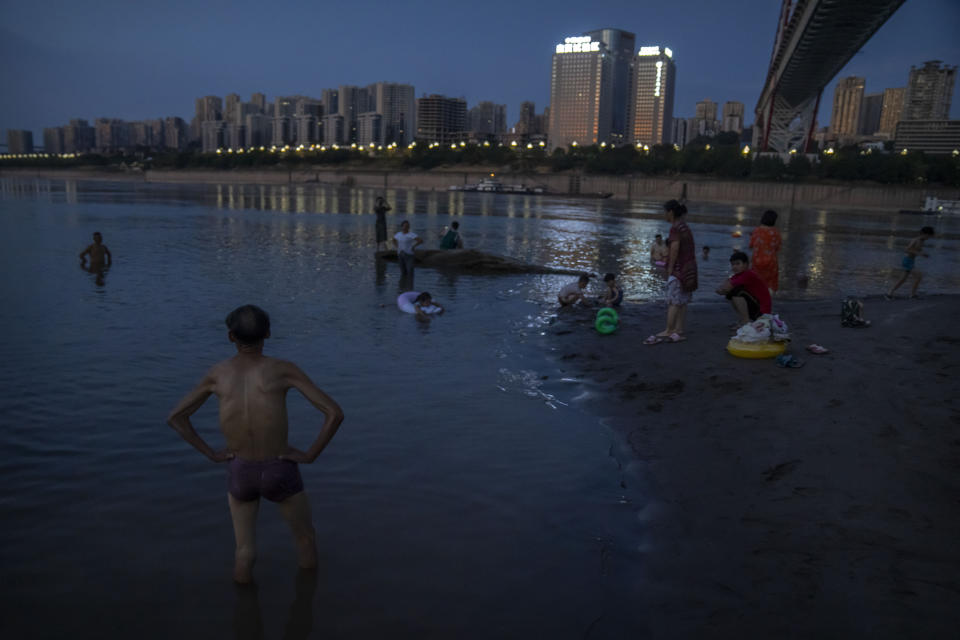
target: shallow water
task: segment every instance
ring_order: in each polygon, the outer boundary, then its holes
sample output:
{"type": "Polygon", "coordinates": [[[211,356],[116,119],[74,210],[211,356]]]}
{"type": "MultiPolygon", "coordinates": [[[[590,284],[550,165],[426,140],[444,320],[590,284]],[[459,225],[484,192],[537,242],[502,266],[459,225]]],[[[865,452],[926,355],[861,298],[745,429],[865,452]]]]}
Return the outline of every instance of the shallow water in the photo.
{"type": "MultiPolygon", "coordinates": [[[[643,580],[641,507],[655,497],[620,466],[620,442],[605,427],[576,407],[581,385],[559,377],[543,327],[552,318],[554,293],[568,278],[559,276],[465,276],[418,269],[415,288],[431,291],[449,312],[425,327],[397,311],[398,266],[374,262],[372,190],[316,186],[170,186],[3,179],[0,183],[0,226],[7,241],[0,319],[6,333],[0,377],[0,467],[8,489],[0,494],[3,628],[53,638],[79,628],[117,637],[270,637],[314,635],[457,637],[581,637],[587,630],[613,637],[642,632],[648,611],[630,593],[643,580]],[[251,301],[270,311],[274,326],[267,353],[296,361],[344,407],[347,418],[333,442],[316,463],[302,468],[314,512],[322,563],[318,584],[296,583],[292,545],[273,504],[263,505],[259,528],[258,592],[235,591],[230,580],[232,533],[225,503],[225,470],[204,460],[163,423],[166,413],[215,360],[231,356],[222,319],[231,308],[251,301]],[[78,268],[76,256],[99,229],[116,262],[101,281],[78,268]]],[[[544,264],[623,273],[628,300],[656,298],[662,281],[646,262],[650,237],[666,229],[656,205],[535,196],[388,191],[391,227],[404,217],[428,240],[456,214],[468,246],[544,264]]],[[[956,219],[833,212],[782,214],[784,294],[797,297],[882,292],[904,244],[899,231],[933,223],[940,234],[931,244],[924,291],[956,291],[960,282],[956,219]],[[808,290],[792,284],[800,270],[810,274],[808,290]]],[[[729,237],[737,227],[747,235],[760,210],[741,207],[691,207],[696,242],[714,247],[701,279],[721,279],[727,250],[748,240],[729,237]]],[[[320,426],[319,416],[300,395],[290,394],[291,440],[306,447],[320,426]]],[[[194,420],[202,434],[217,444],[215,401],[211,399],[194,420]]],[[[705,291],[696,303],[715,302],[705,291]]]]}

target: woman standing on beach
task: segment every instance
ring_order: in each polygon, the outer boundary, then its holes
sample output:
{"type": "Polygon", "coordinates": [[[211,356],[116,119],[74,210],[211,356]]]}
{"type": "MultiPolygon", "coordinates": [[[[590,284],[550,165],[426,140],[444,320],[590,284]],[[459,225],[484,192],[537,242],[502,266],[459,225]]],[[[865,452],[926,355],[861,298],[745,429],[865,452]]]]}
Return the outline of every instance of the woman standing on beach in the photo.
{"type": "Polygon", "coordinates": [[[782,243],[781,235],[774,225],[777,219],[777,212],[768,209],[761,218],[761,225],[752,232],[749,246],[753,251],[751,263],[753,270],[767,286],[771,294],[778,290],[779,269],[777,254],[781,247],[782,243]]]}
{"type": "Polygon", "coordinates": [[[686,307],[692,298],[692,294],[698,287],[698,274],[694,240],[692,233],[685,220],[686,206],[675,200],[670,200],[664,206],[667,219],[671,224],[667,245],[669,249],[667,260],[666,273],[668,278],[666,297],[668,308],[666,328],[659,333],[651,335],[644,342],[647,346],[665,342],[676,343],[686,339],[684,332],[686,307]]]}
{"type": "Polygon", "coordinates": [[[392,209],[382,196],[376,198],[374,210],[376,217],[376,226],[375,224],[377,251],[388,249],[387,240],[386,218],[385,214],[392,209]]]}

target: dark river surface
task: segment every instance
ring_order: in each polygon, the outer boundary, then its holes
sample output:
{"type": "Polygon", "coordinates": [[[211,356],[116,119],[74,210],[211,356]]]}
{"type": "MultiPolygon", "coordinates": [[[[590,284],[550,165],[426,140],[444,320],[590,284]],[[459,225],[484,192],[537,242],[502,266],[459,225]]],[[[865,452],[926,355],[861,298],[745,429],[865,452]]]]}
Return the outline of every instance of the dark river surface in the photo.
{"type": "MultiPolygon", "coordinates": [[[[0,218],[8,278],[0,285],[4,367],[0,376],[0,468],[6,489],[0,493],[1,629],[6,637],[267,637],[641,637],[653,612],[638,597],[648,547],[640,510],[655,497],[627,468],[625,449],[614,434],[578,406],[587,386],[561,376],[544,328],[555,312],[555,293],[569,276],[467,276],[417,269],[415,289],[430,291],[449,311],[425,327],[397,310],[398,266],[374,261],[373,190],[319,186],[188,186],[1,179],[0,218]],[[295,361],[344,408],[346,419],[331,445],[314,464],[301,466],[317,527],[321,566],[316,582],[298,578],[291,538],[274,505],[265,502],[260,512],[255,590],[237,590],[231,582],[233,535],[225,495],[225,468],[209,462],[163,423],[167,413],[213,363],[233,354],[222,319],[233,307],[249,302],[265,307],[274,324],[266,353],[295,361]],[[79,269],[77,257],[94,231],[101,231],[116,263],[102,278],[79,269]]],[[[668,231],[657,203],[388,190],[390,234],[404,218],[434,248],[442,225],[459,218],[467,246],[538,263],[622,274],[628,302],[654,304],[663,282],[647,262],[653,234],[668,231]]],[[[877,294],[887,288],[907,239],[925,223],[936,227],[921,292],[955,292],[960,288],[959,219],[827,210],[781,212],[783,296],[798,298],[877,294]],[[795,285],[799,272],[809,276],[809,288],[795,285]]],[[[725,273],[730,249],[745,246],[762,208],[691,204],[690,220],[698,245],[712,246],[696,304],[718,304],[708,292],[725,273]]],[[[315,438],[322,417],[295,392],[289,397],[292,444],[305,448],[315,438]]],[[[221,445],[214,397],[195,416],[194,425],[216,447],[221,445]]]]}

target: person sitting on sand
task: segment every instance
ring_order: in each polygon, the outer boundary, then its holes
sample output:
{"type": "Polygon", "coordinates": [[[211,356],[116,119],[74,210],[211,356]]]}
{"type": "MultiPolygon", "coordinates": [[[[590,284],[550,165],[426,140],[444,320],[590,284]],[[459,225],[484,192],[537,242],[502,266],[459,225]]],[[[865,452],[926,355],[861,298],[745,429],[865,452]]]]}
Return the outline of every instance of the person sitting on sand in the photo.
{"type": "Polygon", "coordinates": [[[661,234],[656,234],[655,241],[650,250],[650,261],[660,266],[665,266],[669,254],[669,247],[664,242],[661,234]]]}
{"type": "Polygon", "coordinates": [[[433,300],[430,292],[422,292],[415,298],[414,303],[415,313],[417,320],[424,322],[429,321],[431,315],[439,315],[444,312],[444,308],[433,300]]]}
{"type": "Polygon", "coordinates": [[[459,231],[459,222],[454,220],[451,224],[449,229],[445,227],[443,231],[441,231],[441,238],[439,248],[447,250],[454,249],[463,249],[463,241],[462,236],[459,231]]]}
{"type": "Polygon", "coordinates": [[[79,255],[81,263],[81,267],[88,271],[92,272],[110,267],[112,263],[112,256],[107,246],[102,243],[102,234],[99,232],[93,232],[93,243],[89,245],[79,255]],[[90,263],[87,267],[86,259],[89,254],[90,263]]]}
{"type": "Polygon", "coordinates": [[[345,417],[340,406],[309,379],[294,363],[263,356],[264,340],[270,337],[270,320],[265,311],[253,305],[244,305],[227,315],[228,339],[236,345],[237,355],[213,366],[196,387],[177,404],[167,418],[167,423],[190,444],[215,463],[227,462],[228,498],[236,540],[234,579],[239,583],[251,583],[255,554],[256,520],[261,497],[277,503],[295,538],[301,568],[310,569],[317,566],[315,532],[298,464],[313,462],[327,446],[345,417]],[[286,395],[290,388],[297,389],[325,418],[318,437],[305,452],[289,446],[286,395]],[[189,419],[211,395],[216,395],[220,405],[220,426],[227,448],[216,452],[196,431],[189,419]]]}
{"type": "Polygon", "coordinates": [[[917,295],[917,290],[922,277],[922,272],[914,270],[916,258],[917,256],[929,257],[929,255],[923,251],[924,242],[935,235],[934,228],[925,225],[921,230],[920,235],[912,239],[908,244],[905,250],[906,254],[903,258],[901,264],[903,271],[903,275],[886,295],[886,299],[891,299],[894,293],[908,278],[913,272],[914,280],[910,297],[914,299],[917,295]]]}
{"type": "Polygon", "coordinates": [[[611,273],[607,273],[603,279],[606,288],[597,300],[598,304],[607,307],[619,306],[623,299],[623,291],[616,282],[615,275],[611,273]]]}
{"type": "Polygon", "coordinates": [[[744,252],[736,251],[730,257],[731,268],[733,275],[716,289],[716,293],[725,296],[730,302],[738,318],[739,326],[743,326],[757,319],[762,315],[771,313],[772,307],[771,296],[765,282],[749,267],[749,258],[744,252]]]}
{"type": "Polygon", "coordinates": [[[585,273],[580,275],[577,281],[569,283],[560,289],[558,296],[558,300],[562,306],[570,306],[585,299],[584,291],[589,283],[590,275],[585,273]]]}

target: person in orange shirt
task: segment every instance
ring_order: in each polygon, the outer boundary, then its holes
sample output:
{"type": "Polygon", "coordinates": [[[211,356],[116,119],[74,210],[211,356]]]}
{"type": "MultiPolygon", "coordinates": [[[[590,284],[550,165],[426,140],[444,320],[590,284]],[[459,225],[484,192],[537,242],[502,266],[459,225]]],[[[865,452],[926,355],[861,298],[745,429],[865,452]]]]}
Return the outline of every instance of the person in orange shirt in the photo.
{"type": "Polygon", "coordinates": [[[777,256],[782,244],[781,236],[775,225],[778,216],[774,210],[766,210],[761,219],[761,224],[752,233],[749,246],[753,250],[752,261],[752,269],[766,284],[771,294],[778,290],[779,269],[777,256]]]}

